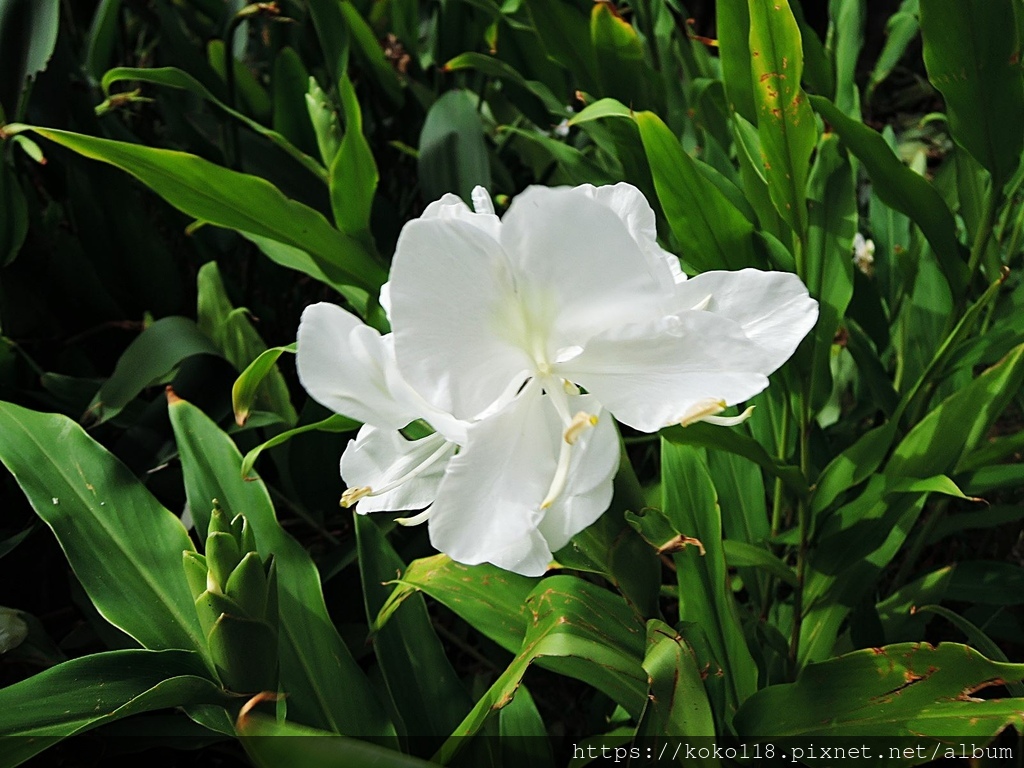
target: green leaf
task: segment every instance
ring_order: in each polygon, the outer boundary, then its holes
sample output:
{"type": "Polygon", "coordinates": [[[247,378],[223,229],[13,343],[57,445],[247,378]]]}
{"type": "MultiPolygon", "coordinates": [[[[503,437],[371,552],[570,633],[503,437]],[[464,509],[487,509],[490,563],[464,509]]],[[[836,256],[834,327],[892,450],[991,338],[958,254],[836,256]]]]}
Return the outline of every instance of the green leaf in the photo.
{"type": "Polygon", "coordinates": [[[834,337],[844,317],[854,291],[852,244],[857,228],[857,202],[854,170],[845,153],[839,150],[839,140],[833,135],[826,135],[820,141],[808,185],[809,226],[805,254],[806,269],[804,277],[811,295],[819,301],[819,316],[813,332],[813,362],[811,376],[811,410],[817,412],[826,404],[832,391],[832,378],[830,370],[834,337]]]}
{"type": "MultiPolygon", "coordinates": [[[[265,362],[257,368],[261,376],[249,375],[244,383],[253,389],[239,394],[249,398],[245,417],[258,393],[266,408],[280,416],[286,424],[294,425],[298,418],[291,401],[286,382],[275,364],[276,356],[267,364],[271,357],[263,358],[268,349],[252,323],[246,310],[235,309],[228,297],[216,262],[209,262],[201,267],[197,275],[197,323],[201,331],[216,343],[221,352],[237,370],[245,372],[262,357],[265,362]]],[[[232,389],[233,402],[238,383],[237,379],[232,389]]],[[[246,423],[244,417],[239,425],[246,423]]]]}
{"type": "Polygon", "coordinates": [[[502,764],[510,766],[529,766],[539,768],[555,768],[556,763],[544,721],[528,689],[524,685],[519,687],[512,701],[499,711],[499,733],[502,764]]]}
{"type": "Polygon", "coordinates": [[[195,549],[179,519],[161,506],[124,465],[89,437],[78,425],[63,416],[37,413],[8,403],[0,403],[0,459],[16,478],[36,512],[53,531],[75,573],[97,610],[105,619],[149,649],[205,649],[205,642],[181,564],[182,552],[195,549]]]}
{"type": "Polygon", "coordinates": [[[500,675],[434,758],[446,765],[468,737],[478,732],[491,712],[510,703],[529,666],[536,661],[556,671],[584,681],[603,691],[633,715],[638,715],[646,698],[647,686],[646,675],[640,665],[643,649],[641,629],[626,603],[617,595],[573,576],[557,575],[542,580],[525,601],[525,610],[529,613],[522,647],[507,669],[500,675]]]}
{"type": "Polygon", "coordinates": [[[689,546],[673,554],[678,588],[680,620],[693,623],[702,628],[707,637],[712,658],[699,658],[701,665],[711,664],[728,671],[726,679],[726,713],[731,714],[757,687],[757,668],[747,646],[739,620],[735,599],[728,587],[726,563],[722,545],[721,516],[715,490],[706,466],[695,449],[663,440],[661,469],[664,513],[677,531],[699,541],[703,547],[689,546]]]}
{"type": "Polygon", "coordinates": [[[387,748],[361,740],[259,715],[248,714],[240,717],[235,728],[249,757],[258,768],[281,768],[281,766],[300,765],[306,768],[365,768],[370,765],[385,768],[436,768],[436,764],[387,748]]]}
{"type": "Polygon", "coordinates": [[[260,384],[275,371],[278,358],[285,352],[295,353],[295,344],[282,347],[274,347],[261,352],[242,372],[232,386],[232,404],[236,422],[240,426],[244,426],[248,419],[256,398],[260,384]]]}
{"type": "Polygon", "coordinates": [[[135,714],[174,707],[204,704],[228,704],[231,698],[210,680],[202,662],[195,653],[180,651],[121,650],[91,655],[67,661],[20,682],[0,690],[0,744],[4,766],[16,766],[63,739],[113,721],[135,714]]]}
{"type": "Polygon", "coordinates": [[[254,533],[261,559],[274,555],[277,576],[280,623],[281,687],[289,696],[288,714],[297,720],[351,735],[391,744],[394,737],[393,727],[385,716],[366,679],[339,636],[324,603],[319,574],[307,551],[280,527],[265,485],[257,478],[243,480],[241,473],[241,456],[230,438],[200,410],[177,397],[170,399],[169,412],[182,461],[187,497],[200,535],[205,535],[209,520],[205,512],[216,498],[229,518],[243,512],[254,533]]]}
{"type": "Polygon", "coordinates": [[[609,4],[597,3],[592,6],[590,21],[590,32],[599,80],[602,94],[628,102],[633,107],[639,109],[651,106],[650,84],[653,80],[653,72],[645,64],[643,43],[636,30],[609,4]]]}
{"type": "MultiPolygon", "coordinates": [[[[401,107],[404,102],[404,94],[402,86],[395,69],[385,56],[383,47],[380,43],[376,33],[352,2],[345,1],[338,3],[356,53],[368,66],[378,84],[383,90],[394,107],[401,107]]],[[[340,75],[343,70],[339,70],[339,81],[342,79],[340,75]]]]}
{"type": "Polygon", "coordinates": [[[528,80],[517,70],[505,62],[493,56],[472,52],[466,52],[449,60],[444,66],[445,71],[459,71],[470,69],[480,72],[488,76],[513,84],[537,97],[551,114],[558,115],[564,114],[565,106],[544,83],[536,80],[528,80]]]}
{"type": "Polygon", "coordinates": [[[676,426],[663,429],[660,433],[666,440],[675,444],[701,447],[726,451],[748,459],[783,481],[789,489],[801,496],[806,496],[809,491],[807,483],[798,467],[786,464],[767,453],[760,443],[742,432],[732,428],[724,428],[704,423],[695,423],[686,427],[676,426]]]}
{"type": "Polygon", "coordinates": [[[319,431],[337,433],[351,432],[359,428],[359,423],[339,414],[333,415],[317,422],[300,426],[280,433],[263,443],[250,450],[244,457],[241,466],[242,477],[248,477],[259,455],[265,450],[281,445],[297,435],[312,431],[319,431]]]}
{"type": "Polygon", "coordinates": [[[569,3],[551,2],[547,0],[525,0],[535,30],[548,56],[570,72],[584,90],[593,91],[599,81],[596,57],[591,39],[588,17],[580,10],[580,6],[569,3]]]}
{"type": "Polygon", "coordinates": [[[806,190],[810,156],[817,141],[817,126],[806,96],[800,86],[803,69],[803,57],[800,32],[787,0],[769,3],[758,0],[749,0],[751,68],[759,134],[761,139],[765,174],[773,202],[780,215],[802,239],[807,227],[806,190]]]}
{"type": "Polygon", "coordinates": [[[110,91],[113,84],[126,81],[150,83],[187,91],[210,103],[284,151],[314,176],[322,181],[327,182],[327,175],[322,165],[296,147],[283,135],[266,127],[260,123],[233,109],[216,98],[203,84],[187,73],[175,67],[147,68],[115,67],[104,74],[101,83],[107,102],[96,109],[100,112],[105,111],[105,107],[112,99],[110,91]]]}
{"type": "Polygon", "coordinates": [[[718,18],[717,30],[719,45],[719,55],[722,71],[722,79],[731,108],[748,122],[755,123],[757,118],[749,41],[750,19],[747,0],[718,0],[715,5],[718,18]]]}
{"type": "Polygon", "coordinates": [[[395,582],[397,586],[381,609],[373,628],[378,632],[404,601],[416,591],[422,591],[447,607],[488,638],[513,653],[517,652],[522,645],[526,629],[526,599],[538,581],[487,564],[468,566],[452,561],[448,556],[442,554],[413,561],[395,582]]]}
{"type": "Polygon", "coordinates": [[[896,65],[902,58],[909,44],[917,35],[920,28],[918,20],[919,0],[903,0],[898,10],[891,15],[886,24],[886,39],[882,49],[876,60],[867,85],[867,94],[868,100],[880,83],[886,79],[896,65]]]}
{"type": "Polygon", "coordinates": [[[799,583],[795,572],[780,559],[764,548],[739,541],[726,539],[722,542],[724,557],[730,567],[742,567],[747,566],[761,568],[782,581],[796,587],[799,583]]]}
{"type": "Polygon", "coordinates": [[[1024,383],[1024,344],[1016,347],[1003,359],[943,402],[916,425],[899,444],[885,469],[885,474],[894,477],[922,478],[954,472],[962,459],[984,439],[992,425],[1024,383]]]}
{"type": "Polygon", "coordinates": [[[113,165],[137,178],[173,206],[199,221],[272,241],[306,253],[333,285],[351,285],[375,292],[386,279],[385,271],[360,244],[330,226],[320,213],[283,195],[278,189],[262,178],[229,170],[187,153],[146,147],[50,129],[9,125],[4,128],[10,133],[30,130],[84,156],[113,165]]]}
{"type": "Polygon", "coordinates": [[[0,161],[0,267],[6,266],[14,260],[22,246],[28,231],[28,212],[26,200],[16,175],[8,163],[0,161]]]}
{"type": "Polygon", "coordinates": [[[1024,122],[1024,83],[1021,72],[1021,52],[1018,28],[1015,18],[1016,4],[1011,0],[926,0],[921,4],[920,17],[924,60],[930,81],[943,94],[952,137],[992,174],[993,192],[998,194],[1017,169],[1024,146],[1024,134],[1017,127],[1024,122]]]}
{"type": "Polygon", "coordinates": [[[966,280],[967,269],[964,251],[957,238],[954,218],[938,191],[923,178],[904,165],[889,147],[882,135],[863,124],[848,117],[827,99],[811,95],[811,104],[839,135],[845,145],[863,164],[873,183],[873,190],[882,202],[906,215],[920,227],[939,260],[942,270],[954,293],[962,290],[966,280]]]}
{"type": "Polygon", "coordinates": [[[57,42],[60,14],[60,0],[8,0],[0,5],[0,121],[5,111],[10,120],[16,117],[26,80],[33,77],[46,68],[57,42]]]}
{"type": "Polygon", "coordinates": [[[156,321],[135,338],[120,357],[110,378],[102,385],[89,406],[87,413],[95,423],[102,423],[114,417],[146,388],[161,381],[182,362],[189,357],[200,354],[221,355],[207,336],[203,334],[192,320],[184,317],[172,316],[156,321]]]}
{"type": "Polygon", "coordinates": [[[330,166],[330,196],[336,224],[341,231],[363,243],[369,249],[373,249],[373,241],[370,232],[370,218],[373,201],[379,178],[377,167],[372,151],[364,134],[361,109],[353,85],[345,76],[339,83],[339,95],[345,120],[345,130],[337,154],[330,166]]]}
{"type": "Polygon", "coordinates": [[[906,737],[918,743],[939,747],[951,733],[961,737],[991,738],[1009,724],[1021,725],[1021,699],[976,700],[970,696],[978,689],[1024,678],[1024,665],[992,662],[966,646],[946,642],[936,647],[920,643],[908,643],[858,651],[806,667],[794,683],[770,686],[751,697],[741,709],[734,722],[740,740],[849,736],[906,737]]]}
{"type": "Polygon", "coordinates": [[[858,59],[864,40],[864,30],[866,18],[865,0],[830,0],[829,5],[829,47],[834,58],[835,79],[836,83],[834,100],[838,108],[854,119],[861,119],[859,91],[855,80],[858,59]]]}
{"type": "MultiPolygon", "coordinates": [[[[704,686],[701,668],[694,650],[679,633],[663,622],[655,619],[647,623],[647,644],[643,665],[649,680],[648,702],[637,728],[637,737],[648,740],[666,737],[713,737],[715,733],[714,719],[704,686]]],[[[718,765],[719,761],[712,758],[693,763],[699,765],[718,765]]]]}
{"type": "Polygon", "coordinates": [[[677,240],[684,245],[682,257],[700,271],[716,269],[738,269],[755,264],[753,244],[753,225],[699,169],[698,163],[685,152],[677,139],[656,114],[641,111],[635,117],[662,208],[677,240]]]}
{"type": "Polygon", "coordinates": [[[470,200],[473,188],[478,185],[489,189],[491,185],[490,166],[484,136],[484,127],[470,94],[463,90],[453,90],[445,93],[430,107],[420,135],[418,168],[423,200],[432,201],[449,192],[456,193],[464,200],[470,200]]]}
{"type": "MultiPolygon", "coordinates": [[[[473,705],[448,659],[432,625],[422,595],[414,594],[405,599],[403,608],[373,636],[373,645],[392,700],[405,725],[408,735],[421,741],[429,738],[431,751],[441,745],[441,740],[456,728],[473,705]]],[[[389,597],[388,580],[406,567],[374,520],[365,515],[354,515],[364,605],[369,623],[375,619],[389,597]]]]}

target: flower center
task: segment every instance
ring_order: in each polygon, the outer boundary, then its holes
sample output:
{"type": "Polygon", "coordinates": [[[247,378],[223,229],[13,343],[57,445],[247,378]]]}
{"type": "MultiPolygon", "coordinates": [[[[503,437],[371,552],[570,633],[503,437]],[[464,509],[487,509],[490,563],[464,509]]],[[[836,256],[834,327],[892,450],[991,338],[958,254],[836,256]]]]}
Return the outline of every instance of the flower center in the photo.
{"type": "Polygon", "coordinates": [[[598,415],[582,411],[570,416],[568,394],[578,392],[572,383],[547,373],[543,378],[542,385],[564,426],[555,473],[548,491],[540,506],[542,510],[548,509],[557,499],[565,489],[568,479],[573,447],[584,433],[598,423],[598,415]]]}

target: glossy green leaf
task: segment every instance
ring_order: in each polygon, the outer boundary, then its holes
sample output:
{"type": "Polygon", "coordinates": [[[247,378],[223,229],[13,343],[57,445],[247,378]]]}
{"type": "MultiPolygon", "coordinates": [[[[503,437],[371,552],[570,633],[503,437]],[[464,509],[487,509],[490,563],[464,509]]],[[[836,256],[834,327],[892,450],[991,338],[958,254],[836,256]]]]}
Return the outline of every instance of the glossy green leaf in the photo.
{"type": "Polygon", "coordinates": [[[468,201],[475,186],[491,187],[491,178],[487,147],[484,140],[484,127],[470,95],[466,91],[454,90],[444,94],[430,107],[420,135],[418,168],[423,198],[428,201],[436,200],[445,193],[452,192],[468,201]]]}
{"type": "Polygon", "coordinates": [[[1024,122],[1024,80],[1021,73],[1021,52],[1015,15],[1015,3],[1011,0],[924,0],[919,8],[924,60],[930,81],[943,94],[952,137],[992,174],[993,189],[998,193],[1017,168],[1024,145],[1024,134],[1017,127],[1024,122]]]}
{"type": "Polygon", "coordinates": [[[361,424],[339,414],[333,414],[332,416],[317,422],[300,426],[278,434],[247,452],[243,458],[241,469],[243,477],[248,477],[259,455],[264,451],[282,444],[296,436],[307,432],[316,431],[342,433],[355,431],[361,424]]]}
{"type": "Polygon", "coordinates": [[[305,768],[365,768],[370,765],[385,768],[436,768],[436,764],[372,743],[260,715],[249,714],[238,718],[236,731],[247,754],[258,768],[279,768],[286,765],[301,765],[305,768]]]}
{"type": "Polygon", "coordinates": [[[289,695],[288,715],[301,722],[376,741],[393,742],[394,732],[363,674],[344,645],[326,609],[318,572],[307,551],[279,525],[266,487],[257,477],[245,481],[240,472],[242,457],[232,441],[203,412],[180,398],[171,398],[169,412],[182,462],[186,491],[198,534],[205,535],[212,501],[216,498],[229,517],[242,512],[252,528],[261,558],[275,555],[280,619],[281,688],[289,695]]]}
{"type": "Polygon", "coordinates": [[[918,20],[919,0],[903,0],[898,10],[891,15],[886,24],[886,40],[876,60],[867,84],[868,99],[879,84],[885,80],[903,57],[910,43],[917,35],[920,29],[918,20]]]}
{"type": "Polygon", "coordinates": [[[847,148],[860,160],[872,181],[874,191],[885,204],[905,214],[920,227],[939,260],[944,275],[955,293],[961,290],[966,280],[966,256],[956,237],[956,226],[951,212],[936,189],[923,178],[905,166],[888,146],[882,135],[858,121],[852,120],[825,98],[811,96],[810,103],[840,137],[847,148]]]}
{"type": "MultiPolygon", "coordinates": [[[[441,741],[457,727],[472,706],[472,702],[448,659],[431,623],[422,594],[412,594],[403,601],[403,607],[373,637],[373,645],[393,703],[403,722],[408,735],[417,740],[417,751],[432,751],[441,746],[441,741]]],[[[374,520],[364,515],[354,515],[359,567],[363,588],[363,599],[368,622],[375,619],[392,591],[387,581],[406,568],[374,520]]]]}
{"type": "Polygon", "coordinates": [[[852,118],[861,119],[859,91],[856,81],[857,65],[860,52],[864,42],[864,30],[866,19],[866,0],[829,0],[830,27],[829,32],[829,48],[834,59],[835,83],[835,96],[834,101],[837,107],[852,118]]]}
{"type": "Polygon", "coordinates": [[[682,257],[700,271],[716,269],[739,269],[755,263],[753,245],[753,225],[699,170],[698,163],[685,152],[677,139],[656,114],[641,111],[635,117],[661,205],[677,239],[683,246],[682,257]]]}
{"type": "Polygon", "coordinates": [[[602,94],[628,103],[636,109],[651,107],[649,92],[653,74],[645,64],[643,42],[634,27],[609,4],[595,3],[591,11],[590,31],[598,76],[602,94]]]}
{"type": "Polygon", "coordinates": [[[808,485],[798,467],[786,464],[767,453],[760,443],[738,430],[731,428],[724,428],[704,423],[695,423],[686,427],[676,426],[663,429],[660,433],[666,440],[679,445],[687,445],[727,451],[750,460],[784,482],[789,489],[801,496],[808,494],[808,485]]]}
{"type": "Polygon", "coordinates": [[[362,112],[352,82],[346,76],[339,82],[339,94],[345,121],[345,130],[338,151],[330,168],[330,192],[335,221],[341,231],[363,242],[369,250],[373,247],[370,231],[370,218],[373,201],[379,178],[376,162],[363,130],[362,112]]]}
{"type": "Polygon", "coordinates": [[[192,320],[184,317],[172,316],[156,321],[135,338],[120,357],[111,376],[100,388],[86,412],[95,423],[102,423],[115,416],[146,388],[160,382],[184,360],[194,355],[205,354],[220,356],[220,352],[206,335],[202,333],[192,320]]]}
{"type": "Polygon", "coordinates": [[[135,714],[174,707],[204,704],[229,704],[231,698],[210,680],[202,662],[195,653],[181,651],[119,650],[70,660],[0,690],[0,744],[4,766],[17,766],[62,739],[135,714]]]}
{"type": "Polygon", "coordinates": [[[228,297],[216,262],[209,262],[201,267],[197,275],[197,323],[201,331],[214,341],[220,351],[235,368],[243,373],[232,389],[233,404],[239,417],[235,394],[237,388],[246,390],[238,393],[244,399],[245,413],[241,421],[243,425],[254,400],[259,398],[266,409],[275,413],[287,424],[294,425],[299,419],[291,403],[287,383],[275,364],[277,358],[273,354],[263,357],[268,351],[265,343],[256,330],[246,310],[235,308],[228,297]],[[262,358],[263,362],[257,366],[258,376],[248,371],[262,358]],[[244,383],[239,387],[239,382],[244,376],[244,383]]]}
{"type": "Polygon", "coordinates": [[[488,564],[468,566],[452,561],[448,556],[441,554],[413,561],[395,582],[397,586],[381,609],[373,627],[378,631],[407,598],[416,591],[422,591],[447,607],[476,629],[499,645],[514,653],[521,648],[526,629],[526,599],[538,580],[509,572],[488,564]]]}
{"type": "Polygon", "coordinates": [[[553,768],[557,765],[542,715],[538,710],[533,698],[526,686],[521,684],[512,701],[498,712],[501,757],[503,765],[527,765],[539,768],[553,768]]]}
{"type": "MultiPolygon", "coordinates": [[[[116,67],[106,72],[103,76],[101,86],[109,102],[111,98],[111,86],[119,82],[138,82],[149,83],[187,91],[210,103],[284,151],[314,176],[322,181],[327,181],[327,175],[322,165],[299,149],[283,135],[270,129],[220,101],[203,84],[187,73],[174,67],[146,68],[116,67]]],[[[104,109],[102,104],[97,110],[104,109]]]]}
{"type": "Polygon", "coordinates": [[[181,552],[195,549],[179,519],[161,506],[124,465],[88,436],[78,425],[61,415],[41,414],[6,403],[0,403],[0,459],[17,479],[37,514],[53,531],[75,573],[97,610],[105,619],[149,649],[205,649],[205,643],[181,564],[181,552]]]}
{"type": "Polygon", "coordinates": [[[1024,679],[1024,665],[992,662],[966,646],[946,642],[936,647],[919,643],[908,643],[858,651],[804,668],[795,683],[771,686],[750,697],[734,721],[740,739],[841,736],[907,737],[930,748],[944,746],[946,736],[991,738],[1009,724],[1022,725],[1021,700],[999,699],[980,701],[970,695],[983,687],[1024,679]]]}
{"type": "Polygon", "coordinates": [[[718,26],[719,57],[722,69],[722,78],[731,108],[747,121],[753,123],[757,121],[749,41],[750,19],[747,0],[717,0],[716,7],[718,26]]]}
{"type": "Polygon", "coordinates": [[[527,80],[521,73],[505,62],[493,56],[472,52],[466,52],[449,60],[443,67],[448,71],[460,71],[470,69],[515,85],[531,93],[539,99],[552,114],[564,114],[565,106],[542,81],[535,80],[527,80]]]}
{"type": "Polygon", "coordinates": [[[0,114],[6,112],[8,119],[16,119],[20,98],[28,78],[33,78],[46,68],[56,46],[60,17],[60,0],[6,0],[0,7],[0,114]]]}
{"type": "Polygon", "coordinates": [[[805,280],[811,295],[819,301],[819,316],[813,332],[813,363],[811,373],[811,405],[813,413],[819,411],[827,402],[832,390],[832,378],[830,368],[834,339],[854,292],[852,245],[857,229],[857,205],[855,173],[845,153],[840,151],[838,139],[833,135],[822,137],[810,176],[808,188],[808,210],[809,224],[805,254],[805,280]]]}
{"type": "Polygon", "coordinates": [[[236,422],[240,426],[244,426],[254,405],[260,384],[276,370],[276,363],[280,356],[286,352],[295,353],[294,344],[284,347],[276,347],[267,349],[261,353],[245,368],[232,386],[232,404],[236,422]]]}
{"type": "Polygon", "coordinates": [[[624,600],[610,592],[573,576],[557,575],[542,580],[526,600],[524,607],[528,615],[522,647],[507,669],[501,674],[462,722],[435,757],[446,765],[468,737],[478,732],[491,712],[509,704],[529,666],[536,661],[558,672],[583,680],[604,692],[634,715],[638,715],[646,697],[647,687],[646,675],[640,664],[643,652],[642,630],[624,600]]]}
{"type": "MultiPolygon", "coordinates": [[[[713,737],[715,733],[715,722],[704,686],[702,669],[694,651],[680,634],[660,620],[650,620],[647,625],[647,643],[643,665],[649,681],[648,701],[637,727],[637,738],[646,743],[655,743],[668,737],[674,739],[682,737],[713,737]]],[[[711,756],[703,759],[687,759],[687,765],[716,766],[721,763],[711,756]]]]}
{"type": "Polygon", "coordinates": [[[190,154],[129,144],[51,129],[7,126],[6,131],[30,130],[84,156],[111,164],[134,176],[175,207],[201,222],[235,230],[306,252],[332,284],[358,286],[375,292],[386,278],[384,270],[357,242],[331,227],[320,213],[286,197],[266,180],[226,169],[190,154]]]}
{"type": "MultiPolygon", "coordinates": [[[[964,634],[975,649],[995,661],[1008,663],[1009,661],[1002,649],[978,627],[958,614],[946,608],[936,605],[926,605],[916,608],[918,612],[935,614],[944,618],[955,626],[964,634]]],[[[1018,682],[1007,682],[1006,686],[1011,695],[1017,698],[1024,697],[1024,684],[1018,682]]]]}
{"type": "Polygon", "coordinates": [[[772,199],[780,215],[802,239],[807,227],[806,192],[810,156],[817,141],[817,126],[806,95],[800,86],[803,69],[803,57],[800,32],[787,0],[771,3],[749,0],[751,69],[758,128],[762,146],[764,170],[772,199]]]}
{"type": "Polygon", "coordinates": [[[537,34],[548,56],[570,72],[584,90],[593,91],[599,81],[596,57],[591,39],[588,16],[582,12],[579,5],[543,0],[524,0],[537,34]]]}
{"type": "Polygon", "coordinates": [[[739,567],[748,566],[762,569],[784,582],[796,587],[798,583],[796,573],[780,559],[765,548],[744,542],[726,539],[722,543],[725,560],[730,567],[739,567]]]}
{"type": "Polygon", "coordinates": [[[385,55],[376,33],[352,2],[339,2],[339,6],[350,36],[353,50],[367,65],[377,83],[395,107],[400,107],[404,101],[404,92],[396,71],[385,55]]]}
{"type": "Polygon", "coordinates": [[[726,711],[731,712],[757,688],[757,669],[746,645],[733,595],[727,586],[725,558],[722,545],[721,516],[716,493],[706,466],[695,449],[663,440],[661,470],[663,493],[663,511],[676,530],[699,541],[701,546],[688,546],[673,554],[678,585],[680,619],[700,626],[706,634],[712,658],[699,658],[700,663],[720,666],[729,671],[726,681],[726,711]]]}

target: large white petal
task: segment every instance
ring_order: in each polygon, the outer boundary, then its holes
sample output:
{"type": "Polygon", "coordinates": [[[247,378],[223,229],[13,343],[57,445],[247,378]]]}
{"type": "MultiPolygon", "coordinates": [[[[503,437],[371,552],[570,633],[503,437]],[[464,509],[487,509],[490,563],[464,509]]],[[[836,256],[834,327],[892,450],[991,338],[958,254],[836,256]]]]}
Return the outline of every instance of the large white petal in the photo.
{"type": "Polygon", "coordinates": [[[620,421],[642,431],[651,432],[681,420],[698,403],[711,399],[733,404],[746,400],[764,389],[769,384],[765,373],[757,368],[758,348],[737,324],[708,312],[687,311],[650,322],[615,328],[591,338],[578,356],[558,366],[556,373],[585,387],[620,421]]]}
{"type": "Polygon", "coordinates": [[[475,198],[479,196],[482,202],[486,199],[485,211],[477,212],[469,208],[464,201],[455,194],[447,193],[438,200],[429,204],[419,218],[424,219],[458,220],[478,228],[497,241],[499,235],[500,219],[495,215],[488,193],[481,187],[476,187],[473,192],[475,198]]]}
{"type": "Polygon", "coordinates": [[[333,411],[381,428],[397,429],[424,415],[396,390],[402,389],[390,342],[355,316],[333,304],[320,303],[307,307],[303,313],[298,332],[296,364],[300,382],[313,398],[333,411]]]}
{"type": "Polygon", "coordinates": [[[511,260],[519,300],[527,309],[527,315],[537,328],[544,329],[547,355],[552,356],[561,348],[581,344],[596,331],[629,322],[637,322],[655,314],[672,295],[673,283],[663,265],[655,265],[644,253],[618,215],[583,191],[561,188],[531,187],[514,199],[501,224],[501,241],[511,260]]]}
{"type": "Polygon", "coordinates": [[[714,271],[700,274],[676,287],[675,310],[686,310],[706,302],[705,311],[738,324],[746,335],[756,343],[759,357],[755,368],[766,375],[772,373],[790,357],[817,320],[818,303],[809,296],[807,289],[796,275],[784,272],[767,272],[754,269],[744,269],[736,272],[714,271]]]}
{"type": "Polygon", "coordinates": [[[624,181],[616,184],[597,187],[589,184],[581,185],[573,189],[584,194],[609,208],[621,219],[636,242],[658,269],[667,267],[673,283],[685,281],[687,277],[682,271],[677,257],[661,248],[657,241],[656,217],[646,198],[640,190],[624,181]]]}
{"type": "Polygon", "coordinates": [[[393,262],[390,284],[391,313],[399,368],[409,384],[436,407],[464,419],[473,418],[501,396],[512,380],[533,365],[518,343],[513,283],[505,254],[498,242],[483,230],[458,218],[434,218],[412,220],[402,231],[393,262]]]}
{"type": "Polygon", "coordinates": [[[429,523],[430,538],[434,547],[462,563],[473,564],[489,562],[505,569],[532,576],[543,574],[551,558],[551,550],[537,526],[542,516],[540,506],[547,493],[555,471],[562,424],[534,381],[503,410],[469,427],[466,445],[451,461],[432,508],[429,523]]]}
{"type": "Polygon", "coordinates": [[[613,480],[619,465],[620,449],[617,432],[611,414],[606,411],[602,413],[596,398],[590,395],[569,398],[571,411],[575,413],[581,411],[598,415],[598,422],[593,428],[582,433],[572,449],[568,479],[565,488],[546,511],[539,525],[539,529],[551,551],[555,552],[567,545],[570,539],[593,523],[608,509],[613,493],[613,480]]]}
{"type": "Polygon", "coordinates": [[[438,433],[415,441],[406,440],[399,432],[363,426],[354,441],[350,442],[341,458],[341,474],[349,488],[368,487],[372,489],[381,489],[410,473],[440,450],[447,448],[444,453],[419,474],[403,482],[395,488],[379,495],[364,497],[357,503],[356,510],[361,513],[384,511],[404,511],[424,508],[434,501],[448,461],[455,450],[454,444],[448,443],[438,433]]]}

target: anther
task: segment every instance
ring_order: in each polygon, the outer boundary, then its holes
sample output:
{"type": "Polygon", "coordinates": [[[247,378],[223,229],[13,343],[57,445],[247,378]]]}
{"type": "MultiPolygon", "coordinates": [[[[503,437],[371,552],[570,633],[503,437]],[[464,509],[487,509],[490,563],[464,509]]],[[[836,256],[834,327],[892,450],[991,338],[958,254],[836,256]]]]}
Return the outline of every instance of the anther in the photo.
{"type": "Polygon", "coordinates": [[[563,436],[566,443],[573,446],[577,441],[583,432],[594,426],[598,423],[598,416],[581,411],[573,416],[571,421],[565,430],[563,436]]]}
{"type": "Polygon", "coordinates": [[[349,488],[343,492],[340,502],[340,506],[347,508],[351,507],[363,498],[372,494],[372,488],[368,486],[361,486],[349,488]]]}

